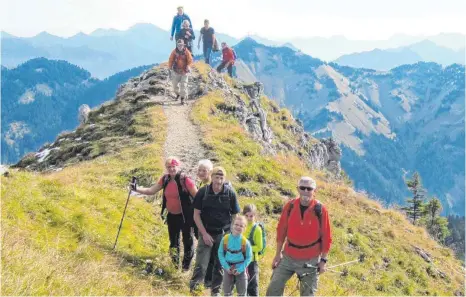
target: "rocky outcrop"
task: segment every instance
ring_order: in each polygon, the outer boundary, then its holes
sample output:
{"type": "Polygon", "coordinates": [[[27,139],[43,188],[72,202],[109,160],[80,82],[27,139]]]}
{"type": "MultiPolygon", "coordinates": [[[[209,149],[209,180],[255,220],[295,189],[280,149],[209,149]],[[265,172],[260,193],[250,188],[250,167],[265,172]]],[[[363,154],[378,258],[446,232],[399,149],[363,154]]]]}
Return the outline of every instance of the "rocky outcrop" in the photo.
{"type": "Polygon", "coordinates": [[[85,124],[88,120],[88,116],[91,109],[90,109],[89,105],[85,104],[84,104],[80,106],[78,112],[78,118],[79,122],[81,125],[85,124]]]}

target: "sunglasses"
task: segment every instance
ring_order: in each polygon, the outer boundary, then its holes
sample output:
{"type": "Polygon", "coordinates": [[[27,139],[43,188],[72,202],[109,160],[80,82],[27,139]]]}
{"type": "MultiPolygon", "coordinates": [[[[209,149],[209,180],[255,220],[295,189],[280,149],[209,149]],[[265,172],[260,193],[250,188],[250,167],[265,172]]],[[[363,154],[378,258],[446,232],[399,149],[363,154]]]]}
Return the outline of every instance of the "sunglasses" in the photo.
{"type": "Polygon", "coordinates": [[[299,189],[303,191],[307,190],[308,191],[312,191],[315,189],[311,187],[301,186],[299,186],[299,189]]]}

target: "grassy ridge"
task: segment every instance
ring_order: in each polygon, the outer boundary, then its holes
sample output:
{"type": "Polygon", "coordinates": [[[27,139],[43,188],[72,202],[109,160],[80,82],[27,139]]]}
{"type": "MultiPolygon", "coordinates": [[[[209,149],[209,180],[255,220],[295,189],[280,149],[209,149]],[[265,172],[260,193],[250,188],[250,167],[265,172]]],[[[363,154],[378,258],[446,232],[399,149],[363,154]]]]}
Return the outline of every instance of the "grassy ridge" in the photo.
{"type": "MultiPolygon", "coordinates": [[[[278,214],[284,201],[284,192],[296,193],[295,186],[300,176],[307,175],[317,178],[319,190],[316,197],[327,206],[330,212],[333,230],[333,247],[330,254],[330,265],[355,259],[363,252],[367,260],[363,263],[348,267],[347,275],[343,276],[336,273],[327,273],[321,276],[319,295],[453,295],[457,290],[463,291],[463,278],[460,262],[456,260],[451,251],[438,245],[435,241],[431,240],[423,229],[413,226],[399,213],[389,210],[385,210],[377,203],[355,192],[344,184],[327,181],[326,174],[318,171],[310,172],[304,164],[294,155],[279,153],[275,156],[268,156],[263,154],[259,145],[248,137],[247,133],[233,116],[221,112],[225,105],[235,104],[220,93],[209,93],[195,104],[192,117],[202,128],[204,134],[203,143],[216,156],[217,162],[226,168],[228,176],[237,190],[248,189],[254,193],[255,197],[240,197],[240,206],[252,202],[258,204],[262,219],[267,225],[269,247],[268,252],[260,263],[260,294],[265,294],[271,275],[270,265],[275,251],[275,231],[278,214]],[[413,245],[428,250],[434,260],[432,264],[427,263],[414,252],[413,245]],[[447,275],[444,279],[435,274],[436,267],[447,275]]],[[[296,138],[283,128],[290,119],[290,115],[283,111],[273,113],[274,103],[263,98],[262,105],[268,113],[271,128],[278,139],[296,145],[296,138]]],[[[296,278],[289,283],[285,294],[300,294],[295,290],[296,278]]]]}
{"type": "Polygon", "coordinates": [[[111,251],[127,196],[125,186],[131,175],[160,175],[163,169],[163,144],[165,140],[166,120],[161,107],[154,107],[137,115],[137,129],[151,131],[154,142],[150,144],[123,149],[119,154],[103,156],[92,161],[84,162],[56,173],[45,175],[23,172],[13,172],[12,177],[2,178],[2,295],[151,295],[180,294],[180,275],[172,270],[165,259],[168,252],[168,244],[166,228],[154,213],[158,207],[152,207],[142,199],[131,198],[115,254],[111,251]],[[157,265],[167,271],[164,277],[143,277],[139,275],[142,260],[147,258],[155,259],[157,265]],[[166,282],[166,278],[170,279],[171,284],[166,282]]]}

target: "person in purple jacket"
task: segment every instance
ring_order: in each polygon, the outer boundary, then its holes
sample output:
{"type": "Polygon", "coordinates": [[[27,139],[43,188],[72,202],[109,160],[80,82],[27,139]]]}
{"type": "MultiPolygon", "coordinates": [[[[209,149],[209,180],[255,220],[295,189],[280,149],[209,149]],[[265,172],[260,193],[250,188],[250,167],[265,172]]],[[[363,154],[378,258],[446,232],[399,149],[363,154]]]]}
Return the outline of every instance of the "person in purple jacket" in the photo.
{"type": "Polygon", "coordinates": [[[172,41],[174,36],[182,29],[182,24],[184,20],[188,20],[190,25],[190,28],[192,28],[192,23],[188,15],[184,13],[184,9],[183,6],[180,6],[177,8],[178,12],[174,17],[172,23],[171,31],[171,35],[170,40],[172,41]]]}

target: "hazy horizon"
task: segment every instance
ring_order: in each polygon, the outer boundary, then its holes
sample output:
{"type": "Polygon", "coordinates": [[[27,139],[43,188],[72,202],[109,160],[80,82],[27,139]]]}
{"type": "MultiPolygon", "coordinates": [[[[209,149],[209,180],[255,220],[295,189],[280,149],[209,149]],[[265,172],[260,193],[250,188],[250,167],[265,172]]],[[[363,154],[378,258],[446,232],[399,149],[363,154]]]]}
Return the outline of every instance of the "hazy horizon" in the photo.
{"type": "Polygon", "coordinates": [[[395,0],[385,2],[368,0],[341,1],[335,0],[322,1],[296,0],[287,0],[286,5],[280,0],[258,0],[251,2],[244,0],[235,0],[235,5],[211,0],[182,2],[173,4],[166,1],[142,0],[79,0],[44,0],[40,1],[24,0],[3,0],[0,12],[0,29],[18,37],[32,37],[44,31],[54,35],[67,38],[81,32],[89,34],[98,28],[124,30],[138,23],[151,23],[164,30],[170,30],[172,18],[176,13],[176,6],[185,4],[185,11],[191,18],[194,28],[200,29],[205,18],[210,19],[212,26],[219,32],[238,38],[252,34],[273,40],[285,40],[301,38],[343,36],[350,40],[386,40],[395,35],[401,34],[412,36],[431,36],[444,32],[466,34],[466,27],[462,25],[466,8],[466,1],[458,0],[413,0],[409,1],[395,0]]]}

